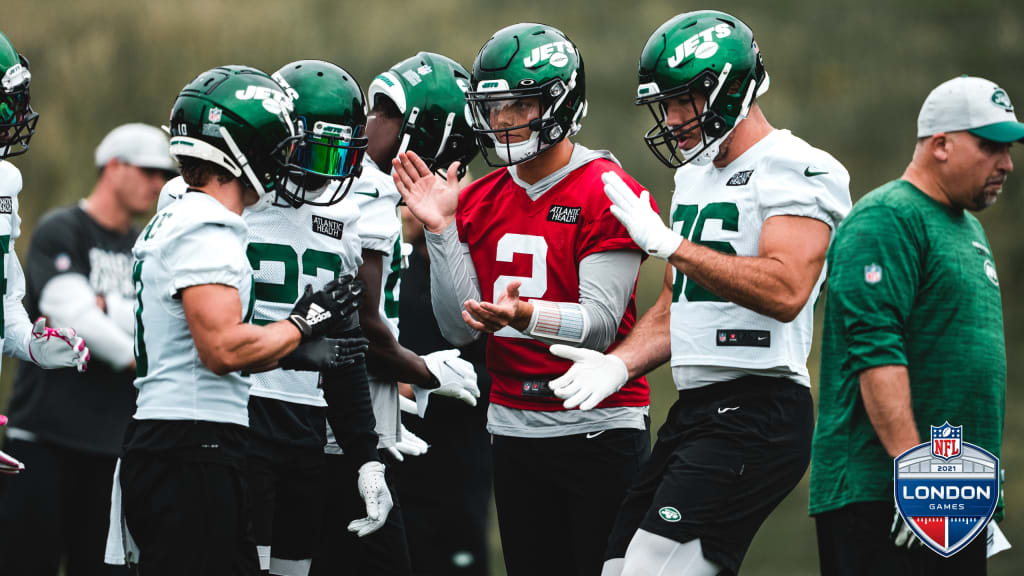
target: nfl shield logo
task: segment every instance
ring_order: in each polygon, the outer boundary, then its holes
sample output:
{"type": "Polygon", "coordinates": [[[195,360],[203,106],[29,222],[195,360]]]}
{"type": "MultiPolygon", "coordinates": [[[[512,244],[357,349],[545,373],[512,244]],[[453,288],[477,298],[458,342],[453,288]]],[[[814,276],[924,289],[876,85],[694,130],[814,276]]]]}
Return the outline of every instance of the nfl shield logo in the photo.
{"type": "Polygon", "coordinates": [[[876,264],[872,264],[865,267],[864,271],[865,277],[865,282],[869,284],[876,284],[882,280],[882,268],[876,264]]]}
{"type": "Polygon", "coordinates": [[[896,506],[903,519],[921,541],[940,555],[949,557],[966,547],[973,539],[984,531],[993,515],[999,498],[999,458],[976,445],[962,442],[962,426],[952,426],[947,422],[941,426],[932,426],[932,442],[920,444],[897,457],[894,462],[894,485],[896,506]]]}
{"type": "Polygon", "coordinates": [[[947,421],[940,427],[931,426],[931,433],[932,457],[947,460],[961,456],[962,434],[962,426],[951,426],[947,421]]]}
{"type": "Polygon", "coordinates": [[[211,123],[219,123],[222,117],[222,109],[214,107],[208,111],[208,121],[211,123]]]}

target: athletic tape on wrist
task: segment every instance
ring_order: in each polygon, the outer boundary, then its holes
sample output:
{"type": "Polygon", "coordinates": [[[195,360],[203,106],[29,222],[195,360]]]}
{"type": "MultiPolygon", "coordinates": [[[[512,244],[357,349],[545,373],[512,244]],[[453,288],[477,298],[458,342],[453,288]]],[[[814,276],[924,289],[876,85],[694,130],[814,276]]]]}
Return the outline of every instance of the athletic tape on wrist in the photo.
{"type": "Polygon", "coordinates": [[[586,335],[588,326],[588,317],[581,304],[575,303],[551,302],[539,300],[530,300],[533,307],[533,312],[526,332],[532,336],[575,343],[581,343],[586,335]]]}

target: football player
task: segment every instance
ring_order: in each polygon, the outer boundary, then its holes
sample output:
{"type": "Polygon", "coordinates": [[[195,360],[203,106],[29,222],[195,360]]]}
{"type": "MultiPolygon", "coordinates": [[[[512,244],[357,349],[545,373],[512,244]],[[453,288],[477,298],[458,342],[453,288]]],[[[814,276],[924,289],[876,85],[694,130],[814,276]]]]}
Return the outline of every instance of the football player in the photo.
{"type": "MultiPolygon", "coordinates": [[[[439,54],[421,52],[377,76],[368,87],[368,100],[372,110],[367,120],[368,148],[361,175],[352,186],[350,198],[360,206],[359,235],[362,242],[362,263],[357,277],[366,284],[365,300],[360,312],[360,324],[369,344],[367,360],[380,449],[386,449],[394,462],[404,454],[421,454],[428,445],[401,427],[397,381],[413,384],[419,415],[424,416],[430,394],[437,393],[475,405],[479,392],[473,365],[459,358],[458,350],[446,350],[419,356],[398,344],[398,304],[402,258],[401,220],[398,209],[400,197],[391,177],[380,169],[391,170],[390,162],[398,153],[413,150],[423,155],[435,170],[445,170],[455,161],[464,166],[475,156],[476,148],[464,114],[465,103],[463,97],[469,75],[459,63],[439,54]]],[[[347,571],[362,574],[408,574],[411,568],[401,509],[397,502],[381,531],[357,540],[332,521],[326,522],[322,553],[313,564],[314,574],[335,574],[347,571]]],[[[346,482],[356,470],[355,462],[331,443],[328,447],[331,483],[346,482]]],[[[329,492],[327,518],[347,517],[361,504],[353,494],[329,492]]],[[[389,473],[388,483],[394,495],[394,480],[389,473]]]]}
{"type": "Polygon", "coordinates": [[[809,462],[814,410],[806,361],[811,346],[813,307],[825,277],[823,264],[833,231],[851,207],[848,173],[836,159],[784,130],[773,129],[756,101],[770,83],[751,30],[741,20],[722,12],[704,11],[680,14],[660,26],[648,40],[640,59],[637,104],[649,106],[656,123],[644,138],[659,160],[676,169],[669,228],[651,208],[645,192],[639,200],[616,174],[604,174],[605,190],[614,203],[612,211],[646,252],[668,261],[662,293],[621,346],[608,355],[566,348],[552,351],[575,361],[573,368],[551,385],[567,407],[588,408],[635,377],[669,360],[679,397],[658,435],[657,443],[622,506],[611,537],[603,574],[735,574],[758,527],[801,478],[809,462]]]}
{"type": "MultiPolygon", "coordinates": [[[[137,412],[127,432],[119,476],[125,524],[138,550],[139,571],[149,574],[219,574],[255,572],[258,560],[249,527],[246,484],[242,473],[248,439],[250,377],[246,374],[282,365],[328,371],[353,360],[343,348],[352,341],[323,341],[323,336],[353,327],[361,289],[351,276],[327,282],[319,292],[307,286],[284,319],[262,325],[251,324],[258,290],[246,253],[247,226],[241,215],[244,206],[263,201],[281,190],[302,139],[291,120],[292,100],[272,78],[257,69],[228,65],[204,72],[182,89],[172,108],[170,151],[179,161],[187,193],[157,213],[142,232],[134,249],[133,280],[137,296],[136,317],[137,412]]],[[[325,386],[328,403],[339,386],[325,386]]]]}
{"type": "MultiPolygon", "coordinates": [[[[27,152],[39,116],[30,106],[30,91],[31,73],[28,59],[18,53],[5,35],[0,31],[0,250],[3,256],[0,265],[0,287],[4,304],[0,310],[0,335],[3,339],[3,353],[48,369],[75,366],[80,372],[86,369],[90,353],[83,340],[70,328],[57,329],[46,327],[44,317],[32,323],[21,301],[25,292],[25,281],[23,271],[14,249],[14,243],[20,235],[21,220],[18,211],[18,196],[22,188],[21,172],[5,159],[27,152]]],[[[24,465],[10,455],[0,452],[0,473],[15,474],[24,469],[24,465]]]]}
{"type": "Polygon", "coordinates": [[[599,177],[608,170],[620,175],[638,195],[642,188],[624,172],[609,152],[590,150],[569,140],[579,131],[586,109],[584,65],[577,48],[560,30],[541,24],[518,24],[500,30],[483,46],[475,60],[467,101],[476,139],[487,163],[499,168],[459,192],[456,165],[449,166],[446,181],[414,154],[399,154],[393,175],[412,213],[425,224],[431,264],[432,304],[444,337],[455,345],[465,345],[488,332],[487,357],[492,383],[487,429],[493,434],[494,486],[505,563],[510,574],[597,574],[617,509],[649,446],[647,427],[648,391],[645,379],[637,377],[593,411],[567,410],[548,388],[548,381],[563,373],[571,364],[548,353],[548,345],[558,343],[603,352],[617,345],[631,329],[635,316],[634,288],[643,255],[611,212],[599,177]]]}
{"type": "MultiPolygon", "coordinates": [[[[348,529],[366,535],[383,525],[392,501],[384,481],[384,465],[379,461],[364,360],[347,367],[327,372],[322,390],[314,373],[279,369],[252,375],[249,406],[251,436],[248,451],[247,475],[252,496],[254,529],[261,569],[277,575],[304,576],[308,573],[320,535],[326,491],[349,492],[364,508],[366,518],[348,523],[348,529]],[[355,473],[338,484],[327,484],[325,455],[325,391],[333,391],[332,403],[345,417],[333,420],[339,441],[354,462],[355,473]],[[352,481],[357,475],[358,493],[352,481]]],[[[296,125],[295,151],[287,164],[277,196],[268,195],[242,213],[248,228],[248,259],[254,270],[255,294],[254,324],[264,324],[287,317],[305,284],[317,289],[340,276],[355,276],[362,261],[357,206],[344,198],[353,180],[360,174],[367,143],[365,132],[366,110],[362,89],[349,73],[330,62],[305,60],[288,63],[272,75],[293,100],[292,118],[296,125]]],[[[340,336],[358,339],[360,330],[356,327],[340,336]]]]}

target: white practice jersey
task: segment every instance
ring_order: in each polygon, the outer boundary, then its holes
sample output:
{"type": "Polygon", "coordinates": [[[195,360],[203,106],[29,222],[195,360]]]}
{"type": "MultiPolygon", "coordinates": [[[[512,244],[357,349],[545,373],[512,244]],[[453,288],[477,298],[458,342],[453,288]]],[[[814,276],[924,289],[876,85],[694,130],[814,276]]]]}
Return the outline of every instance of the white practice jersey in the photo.
{"type": "MultiPolygon", "coordinates": [[[[346,200],[350,199],[358,205],[360,210],[359,237],[362,249],[382,252],[382,273],[379,312],[397,341],[399,335],[398,310],[401,264],[402,224],[398,206],[401,197],[390,175],[381,171],[367,154],[363,162],[362,174],[352,185],[346,200]]],[[[392,380],[384,380],[369,373],[370,391],[380,448],[392,447],[399,439],[400,415],[397,384],[392,380]]],[[[328,453],[341,453],[329,425],[327,429],[328,446],[324,449],[328,453]]]]}
{"type": "MultiPolygon", "coordinates": [[[[786,130],[775,130],[726,167],[686,165],[677,170],[670,214],[671,229],[694,242],[732,255],[757,257],[762,224],[769,218],[782,215],[801,216],[826,222],[833,232],[850,209],[849,176],[845,168],[829,154],[813,147],[786,130]]],[[[749,374],[787,377],[809,387],[810,382],[806,364],[812,340],[813,309],[827,271],[823,269],[805,306],[792,322],[784,323],[724,300],[675,270],[671,311],[671,363],[677,389],[687,389],[733,379],[749,374]]]]}
{"type": "MultiPolygon", "coordinates": [[[[356,275],[362,260],[357,224],[360,214],[359,208],[347,198],[332,206],[313,206],[305,204],[297,208],[275,205],[271,196],[244,210],[243,217],[248,226],[248,258],[254,274],[256,302],[253,323],[265,324],[287,318],[299,296],[308,284],[317,291],[330,281],[342,275],[356,275]]],[[[271,371],[253,374],[251,395],[310,406],[327,406],[319,385],[319,373],[276,369],[271,371]]]]}
{"type": "Polygon", "coordinates": [[[401,196],[390,175],[381,171],[367,154],[364,161],[362,175],[353,185],[348,196],[360,207],[360,237],[363,249],[382,252],[382,279],[380,305],[380,314],[389,325],[395,338],[399,335],[399,323],[398,312],[400,288],[402,229],[401,215],[398,206],[401,196]]]}
{"type": "Polygon", "coordinates": [[[0,310],[0,334],[3,338],[3,354],[29,361],[28,346],[31,335],[32,325],[23,306],[22,302],[25,292],[25,278],[19,261],[15,252],[15,240],[21,235],[18,196],[22,188],[21,172],[12,164],[0,159],[0,248],[3,260],[0,270],[0,289],[2,289],[3,306],[0,310]]]}
{"type": "Polygon", "coordinates": [[[192,191],[165,206],[141,232],[134,247],[133,282],[137,297],[135,331],[137,370],[135,385],[138,390],[136,419],[171,420],[197,420],[248,425],[249,378],[237,372],[218,377],[201,362],[185,317],[179,292],[192,285],[221,284],[237,289],[242,304],[240,321],[251,320],[254,305],[252,271],[245,254],[247,228],[243,219],[206,194],[192,191]]]}

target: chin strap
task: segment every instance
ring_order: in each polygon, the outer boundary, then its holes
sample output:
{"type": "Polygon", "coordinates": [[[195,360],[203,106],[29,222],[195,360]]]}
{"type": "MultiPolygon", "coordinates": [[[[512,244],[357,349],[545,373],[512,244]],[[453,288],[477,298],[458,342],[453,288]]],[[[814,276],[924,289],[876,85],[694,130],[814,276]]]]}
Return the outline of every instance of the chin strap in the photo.
{"type": "Polygon", "coordinates": [[[226,128],[220,125],[219,131],[237,163],[241,171],[246,177],[257,193],[262,198],[267,192],[255,174],[247,158],[242,152],[235,142],[226,128]]]}

